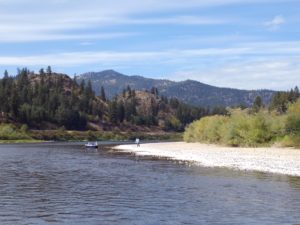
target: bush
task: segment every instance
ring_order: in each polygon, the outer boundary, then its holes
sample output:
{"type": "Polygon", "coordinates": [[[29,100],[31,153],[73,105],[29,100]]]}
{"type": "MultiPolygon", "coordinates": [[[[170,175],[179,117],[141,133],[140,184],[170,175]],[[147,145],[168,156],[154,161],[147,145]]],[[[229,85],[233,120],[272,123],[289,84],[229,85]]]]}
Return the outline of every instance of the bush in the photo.
{"type": "Polygon", "coordinates": [[[187,127],[184,134],[184,140],[188,142],[197,142],[216,143],[234,146],[254,146],[269,145],[279,138],[284,136],[284,123],[283,116],[275,116],[270,113],[262,112],[252,114],[247,110],[236,109],[230,111],[230,116],[213,116],[205,117],[200,120],[194,122],[187,127]]]}
{"type": "Polygon", "coordinates": [[[181,131],[181,132],[183,131],[183,127],[180,121],[174,116],[171,116],[167,119],[166,120],[164,126],[164,130],[167,131],[181,131]]]}
{"type": "Polygon", "coordinates": [[[286,120],[285,127],[286,136],[284,145],[289,145],[293,146],[300,147],[300,98],[297,102],[289,106],[286,120]]]}
{"type": "Polygon", "coordinates": [[[184,133],[184,140],[188,142],[195,142],[199,141],[211,143],[220,142],[222,142],[222,131],[227,123],[228,119],[227,117],[223,116],[219,116],[215,115],[217,116],[205,117],[203,118],[190,124],[186,129],[184,133]]]}
{"type": "Polygon", "coordinates": [[[26,127],[24,127],[22,126],[21,130],[18,130],[15,126],[8,124],[1,124],[0,127],[0,140],[23,140],[28,139],[28,140],[32,139],[26,132],[26,127]]]}

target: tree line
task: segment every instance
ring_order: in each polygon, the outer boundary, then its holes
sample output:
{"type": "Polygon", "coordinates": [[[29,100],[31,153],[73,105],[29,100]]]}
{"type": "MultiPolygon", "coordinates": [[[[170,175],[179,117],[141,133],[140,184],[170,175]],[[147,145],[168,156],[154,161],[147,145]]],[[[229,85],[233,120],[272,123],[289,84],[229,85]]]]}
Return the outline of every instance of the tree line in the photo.
{"type": "Polygon", "coordinates": [[[64,126],[68,129],[85,129],[87,122],[87,115],[92,114],[101,117],[103,112],[102,105],[97,102],[93,91],[90,82],[86,85],[84,84],[78,85],[64,76],[52,73],[51,67],[48,67],[45,73],[43,69],[39,70],[41,74],[37,75],[25,68],[21,69],[15,77],[7,75],[9,74],[5,71],[4,76],[0,81],[0,99],[1,103],[0,108],[1,113],[5,115],[5,117],[17,122],[27,124],[31,127],[39,127],[48,122],[49,123],[57,124],[59,126],[64,126]]]}
{"type": "Polygon", "coordinates": [[[158,90],[154,87],[145,93],[151,96],[151,100],[148,105],[143,105],[136,94],[136,90],[131,89],[129,86],[119,95],[110,100],[106,96],[104,88],[101,86],[100,95],[96,96],[90,81],[86,83],[83,79],[80,84],[65,75],[52,72],[51,66],[49,66],[45,69],[40,69],[38,75],[26,68],[18,70],[17,76],[10,76],[6,70],[2,79],[0,79],[0,103],[1,121],[4,117],[7,121],[23,124],[27,124],[30,128],[47,129],[58,127],[75,130],[85,130],[89,122],[101,125],[106,124],[111,124],[111,126],[127,125],[148,126],[158,126],[167,131],[182,131],[186,125],[194,120],[210,113],[209,109],[198,107],[194,107],[183,103],[174,98],[169,99],[163,96],[159,96],[158,90]]]}

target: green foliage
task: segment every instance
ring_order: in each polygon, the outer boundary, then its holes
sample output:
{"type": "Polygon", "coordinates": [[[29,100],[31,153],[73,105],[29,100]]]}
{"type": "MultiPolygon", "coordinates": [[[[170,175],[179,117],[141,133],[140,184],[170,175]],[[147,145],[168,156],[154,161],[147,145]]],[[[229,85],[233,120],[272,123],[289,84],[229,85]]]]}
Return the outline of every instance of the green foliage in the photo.
{"type": "Polygon", "coordinates": [[[186,129],[184,133],[184,140],[188,142],[197,142],[216,143],[222,142],[222,132],[228,119],[227,117],[218,115],[213,116],[205,117],[190,124],[186,129]]]}
{"type": "Polygon", "coordinates": [[[226,127],[224,130],[224,143],[229,145],[236,146],[242,145],[243,146],[258,146],[263,144],[268,143],[272,140],[272,121],[267,113],[249,114],[247,112],[239,110],[234,110],[231,114],[230,118],[226,127]]]}
{"type": "Polygon", "coordinates": [[[269,145],[281,138],[285,135],[284,129],[285,123],[285,116],[274,115],[271,113],[261,111],[257,113],[251,114],[249,110],[234,109],[230,111],[230,116],[213,116],[205,117],[200,120],[194,122],[187,127],[184,134],[184,140],[188,142],[201,142],[216,143],[233,146],[249,146],[247,147],[256,146],[269,145]]]}
{"type": "Polygon", "coordinates": [[[32,139],[27,133],[27,128],[24,126],[21,127],[21,129],[17,129],[15,126],[8,124],[0,124],[0,140],[17,140],[28,139],[32,139]]]}
{"type": "Polygon", "coordinates": [[[259,96],[257,96],[254,101],[253,104],[252,108],[254,112],[257,112],[261,109],[263,105],[262,98],[259,96]]]}
{"type": "Polygon", "coordinates": [[[101,99],[105,102],[107,100],[106,97],[105,91],[103,86],[101,86],[100,95],[101,99]]]}
{"type": "Polygon", "coordinates": [[[287,136],[285,140],[287,144],[287,142],[291,145],[295,146],[300,147],[300,98],[297,102],[289,106],[287,115],[285,129],[287,136]]]}
{"type": "Polygon", "coordinates": [[[158,134],[139,132],[126,132],[128,133],[115,132],[105,131],[107,132],[97,131],[69,131],[60,129],[58,130],[37,130],[31,131],[30,135],[36,140],[45,140],[68,141],[83,141],[87,140],[94,141],[99,140],[97,141],[106,140],[104,141],[111,140],[117,141],[126,140],[135,140],[136,136],[143,140],[167,140],[178,141],[182,140],[182,133],[162,133],[158,134]]]}
{"type": "Polygon", "coordinates": [[[46,71],[49,76],[50,74],[51,76],[52,72],[51,66],[48,66],[46,71]]]}
{"type": "Polygon", "coordinates": [[[182,131],[183,127],[182,123],[179,120],[179,119],[174,116],[170,116],[172,117],[167,118],[165,122],[164,129],[164,130],[169,131],[182,131]]]}
{"type": "Polygon", "coordinates": [[[290,103],[292,103],[296,102],[300,95],[299,94],[299,90],[297,86],[293,89],[292,89],[288,92],[277,92],[273,95],[272,100],[270,106],[270,110],[275,110],[280,113],[282,114],[286,112],[290,103]]]}
{"type": "Polygon", "coordinates": [[[79,86],[69,78],[63,75],[53,73],[50,66],[46,70],[46,74],[42,68],[40,71],[40,75],[36,75],[25,68],[18,71],[18,75],[15,77],[9,77],[6,72],[4,78],[0,80],[0,99],[2,104],[0,106],[0,112],[11,118],[16,122],[21,123],[25,123],[30,127],[39,127],[42,122],[54,123],[58,126],[64,126],[68,129],[85,129],[86,123],[85,114],[92,114],[101,115],[101,105],[95,104],[97,100],[92,89],[90,81],[86,87],[84,84],[82,92],[79,86]]]}

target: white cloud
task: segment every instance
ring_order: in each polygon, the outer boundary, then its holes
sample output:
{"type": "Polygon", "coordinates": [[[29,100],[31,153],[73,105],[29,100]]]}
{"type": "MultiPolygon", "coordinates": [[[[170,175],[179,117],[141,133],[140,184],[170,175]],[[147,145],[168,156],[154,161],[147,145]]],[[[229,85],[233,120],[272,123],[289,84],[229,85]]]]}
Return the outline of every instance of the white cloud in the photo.
{"type": "Polygon", "coordinates": [[[241,44],[227,48],[211,48],[189,49],[174,49],[155,51],[100,51],[78,52],[67,52],[54,54],[50,54],[26,56],[0,56],[0,65],[40,65],[44,64],[71,65],[75,64],[78,65],[92,64],[96,62],[116,63],[129,62],[135,61],[145,63],[176,61],[179,62],[184,62],[187,60],[203,60],[222,61],[228,58],[243,56],[245,59],[246,57],[261,59],[270,58],[278,56],[283,57],[299,57],[300,53],[300,42],[257,42],[241,44]],[[155,61],[146,62],[150,59],[155,59],[155,61]]]}
{"type": "Polygon", "coordinates": [[[295,87],[296,85],[300,86],[299,78],[300,66],[299,62],[300,58],[284,58],[280,59],[258,60],[251,60],[246,62],[226,64],[216,68],[204,71],[198,70],[180,71],[171,77],[178,78],[175,80],[190,79],[194,79],[204,83],[210,84],[221,87],[231,87],[242,89],[262,89],[285,90],[295,87]]]}
{"type": "MultiPolygon", "coordinates": [[[[272,0],[209,0],[211,1],[193,0],[186,1],[178,0],[165,0],[161,1],[155,0],[126,0],[122,1],[118,0],[112,0],[108,1],[100,0],[78,0],[74,1],[68,0],[54,0],[50,1],[30,0],[0,0],[0,37],[5,36],[3,41],[22,42],[22,36],[25,36],[24,41],[49,40],[56,40],[63,36],[63,39],[73,39],[72,35],[67,35],[68,31],[72,31],[77,36],[88,29],[99,29],[107,26],[126,23],[131,24],[185,24],[183,25],[195,24],[199,25],[204,24],[220,24],[227,21],[222,18],[211,18],[181,15],[176,17],[172,16],[164,18],[150,18],[149,14],[160,12],[168,12],[189,9],[193,9],[197,7],[208,7],[232,4],[252,4],[256,2],[268,2],[272,0]],[[48,34],[49,38],[45,38],[48,34]]],[[[273,0],[277,2],[283,0],[273,0]]]]}
{"type": "Polygon", "coordinates": [[[286,22],[283,16],[282,15],[278,15],[276,16],[271,20],[264,23],[264,24],[269,30],[274,31],[278,30],[282,24],[283,25],[286,22]]]}
{"type": "Polygon", "coordinates": [[[4,43],[11,42],[24,42],[51,41],[72,40],[102,40],[119,38],[124,37],[135,36],[139,34],[137,33],[122,32],[110,33],[95,33],[87,34],[89,33],[81,34],[77,33],[75,34],[59,33],[53,32],[49,32],[45,33],[36,31],[34,32],[25,32],[21,35],[17,32],[13,32],[5,33],[0,36],[0,42],[4,43]]]}
{"type": "Polygon", "coordinates": [[[130,52],[94,51],[96,52],[70,52],[54,54],[50,54],[29,56],[0,56],[0,65],[9,65],[14,66],[25,65],[29,66],[42,65],[47,65],[49,64],[61,66],[86,65],[96,63],[104,63],[111,64],[116,63],[120,64],[128,62],[132,64],[137,63],[141,63],[145,64],[150,63],[159,63],[161,64],[166,63],[168,64],[176,62],[184,62],[192,58],[197,59],[205,57],[217,57],[228,56],[234,54],[245,54],[250,50],[246,48],[231,48],[217,49],[211,48],[209,49],[178,50],[152,51],[130,52]]]}
{"type": "Polygon", "coordinates": [[[300,86],[300,42],[255,42],[253,43],[245,43],[243,44],[249,48],[243,50],[240,44],[238,49],[234,49],[225,51],[223,56],[216,55],[207,60],[203,63],[193,61],[180,69],[176,74],[171,76],[174,80],[193,79],[198,80],[198,81],[222,87],[231,87],[245,89],[263,89],[286,90],[291,88],[297,85],[300,86]]]}
{"type": "Polygon", "coordinates": [[[219,86],[240,88],[247,89],[261,89],[266,88],[280,90],[286,90],[296,85],[300,86],[299,82],[300,66],[300,42],[274,42],[268,43],[258,42],[256,43],[246,43],[244,47],[240,45],[230,48],[211,48],[176,50],[115,52],[111,51],[79,52],[69,52],[54,54],[37,55],[27,56],[0,56],[0,65],[21,67],[23,66],[38,67],[45,66],[50,64],[56,67],[67,68],[88,65],[90,69],[97,65],[101,65],[102,68],[116,68],[129,67],[133,68],[148,67],[166,68],[176,66],[175,72],[171,75],[165,78],[180,80],[187,79],[194,79],[206,83],[219,86]]]}
{"type": "Polygon", "coordinates": [[[205,25],[222,24],[229,23],[230,21],[226,19],[205,17],[193,16],[181,15],[183,16],[169,17],[154,18],[138,19],[125,19],[119,22],[121,23],[134,24],[165,24],[186,25],[205,25]]]}

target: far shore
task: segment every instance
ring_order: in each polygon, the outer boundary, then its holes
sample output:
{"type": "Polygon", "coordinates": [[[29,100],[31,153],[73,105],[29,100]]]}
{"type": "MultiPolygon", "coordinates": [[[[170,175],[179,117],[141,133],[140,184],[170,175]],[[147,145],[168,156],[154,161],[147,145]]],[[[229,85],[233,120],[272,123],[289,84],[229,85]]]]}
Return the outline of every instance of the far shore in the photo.
{"type": "Polygon", "coordinates": [[[165,157],[176,160],[187,161],[193,162],[201,166],[210,167],[223,167],[242,170],[257,171],[275,173],[296,176],[300,176],[300,149],[268,147],[258,148],[225,147],[221,146],[197,143],[171,142],[159,143],[141,144],[139,148],[135,145],[120,145],[113,148],[115,149],[127,152],[131,152],[137,155],[146,156],[150,156],[165,157]]]}

